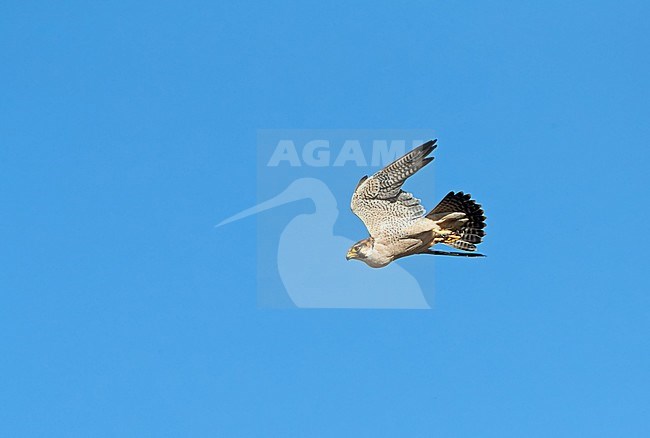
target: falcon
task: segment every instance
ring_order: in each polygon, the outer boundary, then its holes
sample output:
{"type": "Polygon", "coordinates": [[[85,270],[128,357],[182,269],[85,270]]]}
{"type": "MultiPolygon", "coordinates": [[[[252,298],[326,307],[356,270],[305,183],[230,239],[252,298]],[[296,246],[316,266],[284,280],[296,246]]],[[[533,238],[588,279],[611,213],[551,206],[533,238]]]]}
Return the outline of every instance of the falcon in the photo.
{"type": "Polygon", "coordinates": [[[463,192],[449,192],[428,214],[417,198],[401,189],[405,181],[433,160],[429,155],[437,146],[437,140],[431,140],[421,145],[371,176],[364,176],[358,183],[351,200],[351,209],[364,223],[371,236],[356,243],[349,250],[345,258],[363,261],[372,268],[381,268],[400,258],[416,254],[424,254],[471,257],[480,257],[484,255],[474,252],[485,235],[486,218],[480,204],[463,192]],[[432,250],[434,244],[444,244],[466,252],[455,252],[432,250]]]}

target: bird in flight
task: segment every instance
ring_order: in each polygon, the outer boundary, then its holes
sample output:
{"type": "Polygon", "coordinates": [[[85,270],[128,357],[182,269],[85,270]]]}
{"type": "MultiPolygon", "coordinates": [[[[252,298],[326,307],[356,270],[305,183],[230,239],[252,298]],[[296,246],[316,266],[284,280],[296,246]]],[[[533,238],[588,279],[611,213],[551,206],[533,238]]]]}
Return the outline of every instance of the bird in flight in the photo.
{"type": "Polygon", "coordinates": [[[460,192],[450,192],[428,213],[414,195],[400,189],[406,180],[433,160],[429,155],[437,146],[435,139],[421,145],[371,176],[364,176],[359,182],[351,199],[351,209],[365,224],[370,236],[354,244],[348,251],[346,258],[364,261],[369,267],[378,268],[383,267],[397,259],[415,254],[425,254],[472,257],[480,257],[484,255],[473,252],[485,235],[486,218],[480,204],[471,199],[471,195],[460,192]],[[439,243],[468,252],[455,252],[432,250],[432,246],[439,243]]]}

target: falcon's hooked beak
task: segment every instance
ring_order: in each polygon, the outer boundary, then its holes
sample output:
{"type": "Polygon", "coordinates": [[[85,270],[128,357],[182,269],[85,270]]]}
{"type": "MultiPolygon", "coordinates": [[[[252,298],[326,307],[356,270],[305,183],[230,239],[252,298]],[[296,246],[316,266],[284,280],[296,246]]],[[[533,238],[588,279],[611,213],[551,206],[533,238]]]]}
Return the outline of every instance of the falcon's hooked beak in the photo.
{"type": "Polygon", "coordinates": [[[346,258],[346,260],[349,260],[357,258],[358,253],[355,248],[350,248],[347,253],[346,258]]]}

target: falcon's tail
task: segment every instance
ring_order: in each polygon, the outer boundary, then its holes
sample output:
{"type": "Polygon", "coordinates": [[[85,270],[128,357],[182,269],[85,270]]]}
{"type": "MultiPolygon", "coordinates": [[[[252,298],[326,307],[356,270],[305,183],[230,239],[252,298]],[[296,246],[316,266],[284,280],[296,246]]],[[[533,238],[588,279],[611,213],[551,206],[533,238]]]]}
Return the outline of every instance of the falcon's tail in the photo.
{"type": "Polygon", "coordinates": [[[426,217],[435,221],[441,229],[449,232],[440,243],[443,243],[458,249],[469,251],[475,251],[477,246],[482,240],[485,235],[484,229],[486,226],[484,212],[479,204],[472,200],[470,194],[465,194],[462,192],[455,193],[452,191],[445,196],[440,202],[426,217]]]}

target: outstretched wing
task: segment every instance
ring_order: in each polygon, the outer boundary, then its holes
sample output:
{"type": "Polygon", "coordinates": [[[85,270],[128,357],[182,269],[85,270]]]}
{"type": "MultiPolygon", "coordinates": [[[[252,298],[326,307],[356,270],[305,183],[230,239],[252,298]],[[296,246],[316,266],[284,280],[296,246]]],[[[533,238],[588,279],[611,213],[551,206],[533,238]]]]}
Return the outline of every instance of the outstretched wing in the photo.
{"type": "Polygon", "coordinates": [[[418,199],[400,189],[406,180],[434,159],[428,156],[436,147],[436,140],[432,140],[425,143],[398,159],[370,177],[362,177],[352,197],[351,206],[352,211],[363,221],[371,236],[375,237],[385,232],[397,234],[414,220],[424,216],[425,210],[418,199]]]}

